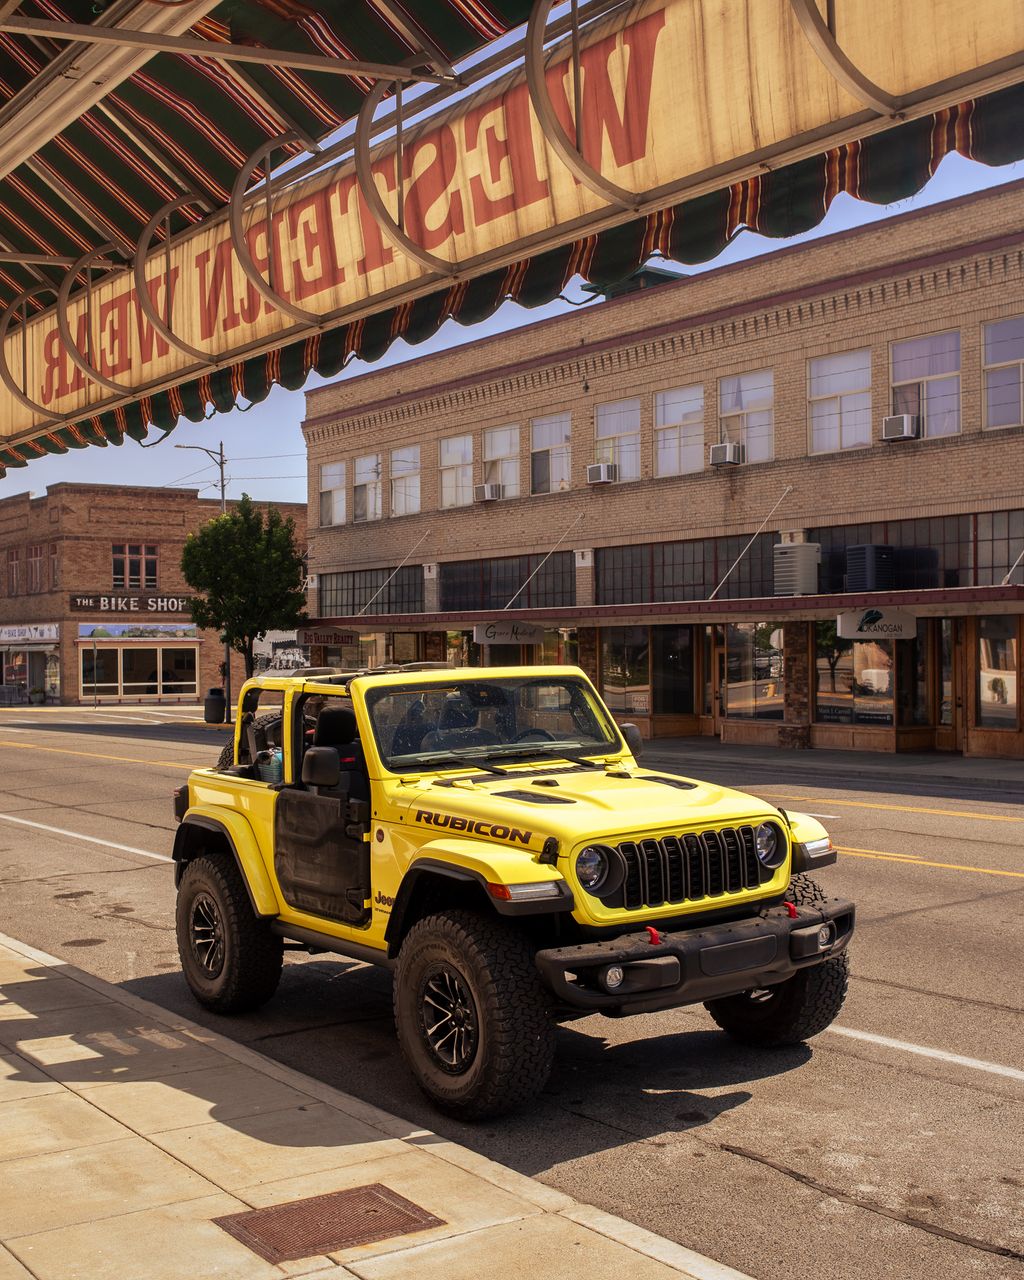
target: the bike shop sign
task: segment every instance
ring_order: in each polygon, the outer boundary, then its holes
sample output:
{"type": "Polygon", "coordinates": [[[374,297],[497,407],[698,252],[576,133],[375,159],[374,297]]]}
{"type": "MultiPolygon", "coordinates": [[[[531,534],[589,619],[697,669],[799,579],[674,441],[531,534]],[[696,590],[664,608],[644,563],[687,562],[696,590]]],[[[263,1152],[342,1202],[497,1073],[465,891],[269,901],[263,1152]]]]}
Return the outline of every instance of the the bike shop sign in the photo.
{"type": "Polygon", "coordinates": [[[915,638],[917,633],[917,619],[915,615],[893,609],[872,607],[865,609],[842,612],[837,619],[837,630],[840,638],[855,640],[886,639],[890,640],[915,638]]]}

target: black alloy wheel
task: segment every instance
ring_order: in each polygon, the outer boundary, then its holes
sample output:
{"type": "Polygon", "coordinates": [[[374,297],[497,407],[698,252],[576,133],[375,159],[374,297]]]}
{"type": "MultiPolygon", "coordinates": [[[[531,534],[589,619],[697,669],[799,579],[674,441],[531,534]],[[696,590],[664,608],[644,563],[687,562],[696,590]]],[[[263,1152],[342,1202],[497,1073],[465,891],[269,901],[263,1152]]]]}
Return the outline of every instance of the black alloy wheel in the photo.
{"type": "Polygon", "coordinates": [[[448,965],[440,965],[432,972],[428,972],[421,985],[420,1000],[420,1017],[423,1034],[433,1056],[442,1070],[454,1075],[464,1072],[472,1063],[479,1043],[479,1015],[470,990],[462,974],[448,965]]]}
{"type": "Polygon", "coordinates": [[[216,902],[210,894],[201,891],[192,901],[189,926],[189,935],[192,953],[198,966],[209,979],[216,979],[222,971],[224,962],[224,931],[222,919],[216,902]]]}

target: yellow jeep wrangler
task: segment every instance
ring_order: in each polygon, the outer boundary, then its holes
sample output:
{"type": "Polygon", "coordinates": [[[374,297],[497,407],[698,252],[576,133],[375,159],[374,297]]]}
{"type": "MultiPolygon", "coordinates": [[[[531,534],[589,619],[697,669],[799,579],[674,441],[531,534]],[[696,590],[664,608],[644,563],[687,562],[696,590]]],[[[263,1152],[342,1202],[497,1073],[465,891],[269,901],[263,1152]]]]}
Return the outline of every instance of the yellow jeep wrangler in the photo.
{"type": "Polygon", "coordinates": [[[281,976],[284,945],[372,962],[393,970],[395,1021],[402,1051],[420,1087],[438,1107],[465,1119],[492,1116],[523,1102],[542,1088],[552,1067],[555,1021],[598,1013],[615,1017],[702,1002],[721,1028],[747,1045],[772,1046],[801,1041],[831,1024],[845,997],[854,905],[826,897],[807,873],[836,860],[822,825],[749,795],[639,766],[638,731],[617,725],[583,672],[573,667],[539,666],[257,678],[241,690],[233,753],[215,769],[197,769],[175,796],[178,947],[185,978],[198,1001],[221,1014],[251,1010],[272,997],[281,976]]]}

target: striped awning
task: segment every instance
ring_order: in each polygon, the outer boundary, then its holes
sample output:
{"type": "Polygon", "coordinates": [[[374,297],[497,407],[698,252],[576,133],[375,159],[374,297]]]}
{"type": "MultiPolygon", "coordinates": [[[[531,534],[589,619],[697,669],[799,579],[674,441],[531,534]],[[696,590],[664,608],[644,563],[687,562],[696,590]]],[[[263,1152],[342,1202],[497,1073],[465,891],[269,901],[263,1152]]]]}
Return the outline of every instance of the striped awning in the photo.
{"type": "MultiPolygon", "coordinates": [[[[173,236],[225,215],[236,174],[269,140],[291,136],[274,159],[305,152],[355,118],[375,79],[316,65],[318,59],[396,69],[417,67],[426,80],[497,40],[529,18],[530,0],[58,0],[0,0],[0,313],[20,299],[25,323],[51,307],[70,266],[91,251],[127,255],[159,212],[187,192],[193,196],[166,216],[173,236]],[[243,60],[226,60],[170,50],[182,39],[232,47],[243,60]],[[53,22],[100,34],[53,38],[53,22]],[[273,58],[246,60],[245,49],[273,51],[273,58]],[[110,31],[128,34],[122,43],[101,43],[110,31]]],[[[951,151],[993,166],[1024,157],[1024,86],[1014,84],[810,156],[625,220],[558,246],[444,285],[350,321],[313,327],[304,336],[120,403],[115,408],[37,429],[0,447],[0,473],[42,455],[169,431],[182,416],[192,421],[264,399],[275,383],[297,390],[311,371],[333,377],[351,357],[374,361],[399,336],[414,344],[431,336],[448,317],[467,325],[487,317],[509,297],[529,307],[553,301],[573,276],[604,285],[626,277],[654,254],[687,264],[712,260],[742,227],[773,237],[789,237],[819,224],[839,191],[881,205],[915,194],[951,151]]]]}

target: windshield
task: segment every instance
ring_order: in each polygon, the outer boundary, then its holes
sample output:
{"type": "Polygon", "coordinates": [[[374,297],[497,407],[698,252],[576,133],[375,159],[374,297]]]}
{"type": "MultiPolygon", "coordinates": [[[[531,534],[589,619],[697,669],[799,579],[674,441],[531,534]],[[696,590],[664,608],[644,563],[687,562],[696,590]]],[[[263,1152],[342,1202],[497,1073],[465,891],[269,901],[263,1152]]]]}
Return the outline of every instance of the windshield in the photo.
{"type": "Polygon", "coordinates": [[[386,768],[397,772],[428,768],[455,768],[461,765],[486,767],[502,760],[601,754],[622,750],[619,735],[594,693],[578,679],[568,676],[485,679],[461,679],[454,675],[451,682],[411,684],[369,691],[366,702],[378,748],[386,768]]]}

